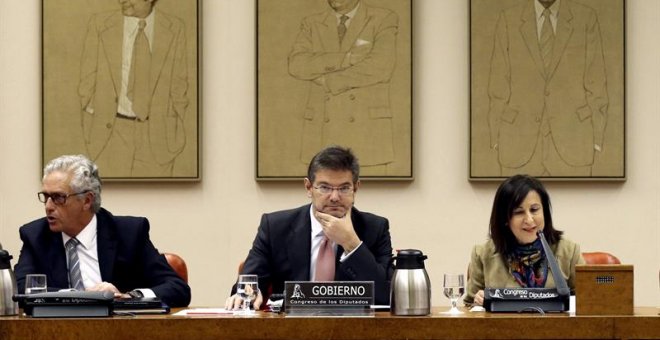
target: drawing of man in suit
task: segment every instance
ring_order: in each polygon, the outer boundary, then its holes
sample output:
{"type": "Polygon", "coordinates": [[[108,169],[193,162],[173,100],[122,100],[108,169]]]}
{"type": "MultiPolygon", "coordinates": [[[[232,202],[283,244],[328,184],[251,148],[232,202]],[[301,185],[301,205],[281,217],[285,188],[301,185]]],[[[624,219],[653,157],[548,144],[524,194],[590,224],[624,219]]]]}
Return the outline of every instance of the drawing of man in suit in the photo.
{"type": "Polygon", "coordinates": [[[320,149],[331,144],[347,145],[360,155],[363,168],[385,172],[394,158],[392,128],[392,113],[390,105],[390,80],[395,66],[396,42],[398,27],[398,15],[387,9],[372,7],[362,0],[327,0],[330,8],[326,11],[303,18],[299,33],[288,58],[289,73],[297,79],[309,81],[310,86],[303,118],[303,130],[301,160],[306,163],[320,149]]]}
{"type": "Polygon", "coordinates": [[[489,117],[491,148],[497,150],[502,176],[524,173],[537,176],[590,176],[595,154],[602,150],[608,107],[607,83],[600,29],[596,12],[591,8],[570,0],[529,0],[520,5],[502,11],[496,25],[488,91],[490,100],[489,117]]]}
{"type": "Polygon", "coordinates": [[[174,161],[183,149],[186,141],[183,119],[188,104],[185,30],[182,20],[153,8],[158,0],[118,0],[122,10],[97,14],[92,17],[89,22],[82,55],[79,94],[81,100],[83,133],[88,156],[109,173],[122,177],[171,177],[174,161]]]}

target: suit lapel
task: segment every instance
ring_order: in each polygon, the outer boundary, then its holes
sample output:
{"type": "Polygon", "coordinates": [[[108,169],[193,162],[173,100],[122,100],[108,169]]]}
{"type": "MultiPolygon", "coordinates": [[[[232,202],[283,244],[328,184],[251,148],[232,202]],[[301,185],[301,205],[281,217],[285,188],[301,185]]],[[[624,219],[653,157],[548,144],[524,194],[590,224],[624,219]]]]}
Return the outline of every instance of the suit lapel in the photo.
{"type": "Polygon", "coordinates": [[[561,59],[568,42],[573,32],[572,22],[573,16],[569,6],[570,6],[568,1],[563,1],[560,5],[555,38],[552,55],[552,58],[549,69],[549,78],[551,78],[553,73],[561,59]]]}
{"type": "Polygon", "coordinates": [[[122,70],[123,37],[123,16],[118,12],[109,17],[105,22],[105,25],[103,31],[99,33],[104,55],[108,64],[110,65],[112,81],[116,96],[118,96],[121,88],[122,70]]]}
{"type": "Polygon", "coordinates": [[[167,55],[168,55],[174,39],[174,35],[170,28],[172,24],[169,19],[158,11],[155,11],[155,22],[152,46],[152,61],[150,73],[150,83],[151,93],[153,94],[167,55]]]}
{"type": "Polygon", "coordinates": [[[50,246],[44,248],[49,249],[50,267],[53,283],[47,283],[54,288],[68,288],[68,267],[66,261],[66,251],[64,248],[62,234],[60,233],[56,233],[50,239],[50,246]]]}
{"type": "Polygon", "coordinates": [[[310,265],[311,237],[310,205],[301,208],[306,210],[301,212],[293,223],[292,229],[287,239],[288,246],[284,245],[281,246],[286,246],[289,260],[294,280],[306,281],[311,279],[311,275],[309,271],[310,265]],[[289,245],[301,245],[299,247],[289,245]]]}
{"type": "Polygon", "coordinates": [[[323,21],[316,23],[317,27],[317,31],[320,32],[320,36],[324,51],[339,51],[340,46],[337,28],[337,19],[332,10],[330,10],[323,21]]]}
{"type": "Polygon", "coordinates": [[[534,3],[530,1],[523,9],[521,15],[521,23],[519,30],[527,47],[531,57],[537,69],[542,76],[545,77],[544,63],[540,51],[537,32],[536,13],[534,9],[534,3]]]}
{"type": "Polygon", "coordinates": [[[101,277],[103,281],[112,281],[114,264],[116,256],[117,244],[116,238],[114,234],[115,233],[114,222],[111,216],[105,209],[101,209],[97,215],[97,243],[100,272],[101,272],[101,277]]]}
{"type": "Polygon", "coordinates": [[[367,13],[367,8],[365,4],[361,3],[355,15],[351,21],[351,23],[341,44],[341,51],[348,51],[354,43],[365,26],[366,26],[370,19],[367,13]]]}

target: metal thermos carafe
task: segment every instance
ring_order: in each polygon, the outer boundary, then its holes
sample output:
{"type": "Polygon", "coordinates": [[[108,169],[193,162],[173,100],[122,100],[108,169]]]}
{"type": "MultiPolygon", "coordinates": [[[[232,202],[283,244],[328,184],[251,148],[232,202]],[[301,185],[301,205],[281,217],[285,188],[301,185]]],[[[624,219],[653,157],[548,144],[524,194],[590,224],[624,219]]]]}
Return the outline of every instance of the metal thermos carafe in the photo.
{"type": "Polygon", "coordinates": [[[6,250],[0,249],[0,316],[13,315],[18,315],[18,302],[13,301],[13,297],[17,292],[17,285],[15,276],[10,264],[12,257],[6,250]]]}
{"type": "Polygon", "coordinates": [[[413,249],[397,250],[396,263],[391,285],[391,313],[395,315],[426,315],[430,314],[431,295],[431,284],[423,262],[428,257],[419,250],[413,249]]]}

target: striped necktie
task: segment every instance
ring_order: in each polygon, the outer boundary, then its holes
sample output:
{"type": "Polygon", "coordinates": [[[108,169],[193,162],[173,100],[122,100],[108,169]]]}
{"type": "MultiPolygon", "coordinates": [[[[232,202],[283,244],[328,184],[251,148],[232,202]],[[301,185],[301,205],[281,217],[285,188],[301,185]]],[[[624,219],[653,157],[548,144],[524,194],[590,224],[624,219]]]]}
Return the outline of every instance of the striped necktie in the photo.
{"type": "Polygon", "coordinates": [[[541,34],[539,42],[541,54],[544,64],[545,73],[548,74],[552,57],[552,53],[555,34],[552,25],[550,18],[551,11],[547,8],[543,11],[542,15],[544,19],[541,31],[541,34]]]}
{"type": "Polygon", "coordinates": [[[79,259],[77,251],[77,247],[80,243],[76,238],[72,238],[68,241],[67,241],[65,246],[67,253],[68,258],[69,276],[69,282],[70,288],[74,288],[81,291],[85,289],[83,284],[81,275],[79,259]]]}

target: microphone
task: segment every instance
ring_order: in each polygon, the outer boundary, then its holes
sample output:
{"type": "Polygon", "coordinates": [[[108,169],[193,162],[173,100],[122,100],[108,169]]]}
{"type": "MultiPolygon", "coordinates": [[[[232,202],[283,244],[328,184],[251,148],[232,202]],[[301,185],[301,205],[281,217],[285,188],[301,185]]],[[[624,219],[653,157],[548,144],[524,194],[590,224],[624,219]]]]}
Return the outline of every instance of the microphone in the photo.
{"type": "Polygon", "coordinates": [[[556,285],[557,292],[563,296],[570,296],[570,290],[566,281],[561,273],[556,259],[546,239],[542,230],[539,230],[537,234],[541,241],[543,248],[547,260],[556,285]]]}
{"type": "Polygon", "coordinates": [[[563,312],[569,310],[570,290],[566,281],[563,277],[559,268],[557,261],[544,236],[543,231],[539,231],[537,234],[541,241],[543,249],[557,288],[498,288],[486,287],[484,290],[484,308],[490,312],[522,312],[535,311],[543,314],[546,312],[563,312]]]}

